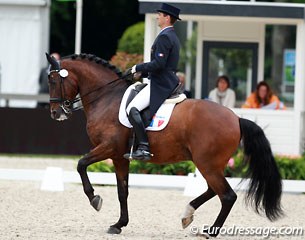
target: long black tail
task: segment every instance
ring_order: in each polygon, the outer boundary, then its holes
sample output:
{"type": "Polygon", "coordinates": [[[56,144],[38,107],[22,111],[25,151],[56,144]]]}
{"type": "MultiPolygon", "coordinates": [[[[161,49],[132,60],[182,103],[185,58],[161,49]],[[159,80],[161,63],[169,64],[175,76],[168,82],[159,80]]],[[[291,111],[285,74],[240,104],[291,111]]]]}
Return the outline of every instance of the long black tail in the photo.
{"type": "Polygon", "coordinates": [[[280,175],[271,150],[270,144],[263,131],[258,125],[253,122],[246,119],[240,118],[240,125],[244,149],[245,160],[249,165],[247,175],[250,179],[250,185],[246,197],[246,202],[251,204],[259,214],[264,210],[268,219],[272,221],[277,219],[283,215],[280,202],[281,200],[282,188],[282,184],[280,175]]]}

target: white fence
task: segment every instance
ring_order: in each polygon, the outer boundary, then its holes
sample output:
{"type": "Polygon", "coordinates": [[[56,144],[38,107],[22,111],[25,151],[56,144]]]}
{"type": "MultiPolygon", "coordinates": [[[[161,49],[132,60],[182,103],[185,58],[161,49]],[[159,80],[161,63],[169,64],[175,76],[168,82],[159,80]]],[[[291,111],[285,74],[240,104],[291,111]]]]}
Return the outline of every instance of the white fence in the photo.
{"type": "Polygon", "coordinates": [[[271,144],[272,150],[275,154],[296,155],[301,154],[304,150],[304,132],[303,128],[304,124],[304,113],[299,114],[297,111],[289,110],[282,111],[278,110],[270,110],[240,109],[234,108],[236,109],[231,109],[239,116],[251,120],[257,123],[264,131],[267,137],[271,144]]]}
{"type": "MultiPolygon", "coordinates": [[[[64,183],[82,183],[79,174],[75,171],[65,171],[61,168],[55,167],[47,167],[46,170],[24,169],[0,169],[0,180],[31,181],[37,181],[41,182],[41,190],[50,191],[64,191],[64,183]]],[[[206,182],[197,169],[195,174],[191,173],[187,176],[165,175],[141,174],[130,174],[129,179],[129,186],[133,187],[168,188],[184,190],[184,195],[191,196],[198,196],[208,189],[206,182]]],[[[116,185],[116,178],[114,173],[99,173],[89,172],[88,175],[92,184],[111,185],[116,185]]],[[[305,181],[289,180],[283,180],[283,191],[285,192],[300,193],[305,192],[305,181]]],[[[234,190],[245,190],[248,186],[248,180],[246,180],[240,185],[240,178],[227,178],[230,185],[234,190]]]]}

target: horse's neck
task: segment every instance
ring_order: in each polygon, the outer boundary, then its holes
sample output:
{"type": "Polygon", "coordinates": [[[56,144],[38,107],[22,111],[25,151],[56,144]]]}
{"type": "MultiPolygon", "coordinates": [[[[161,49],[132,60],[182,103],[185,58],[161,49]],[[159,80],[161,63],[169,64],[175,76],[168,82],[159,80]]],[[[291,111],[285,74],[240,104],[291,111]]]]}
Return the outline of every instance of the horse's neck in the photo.
{"type": "Polygon", "coordinates": [[[116,75],[109,76],[106,81],[102,81],[97,77],[85,77],[80,81],[82,81],[79,85],[80,90],[80,94],[82,98],[82,101],[87,118],[88,118],[97,111],[103,113],[103,116],[111,117],[114,113],[118,112],[120,102],[123,95],[128,86],[124,80],[119,80],[111,83],[111,81],[115,80],[119,77],[115,74],[116,75]]]}

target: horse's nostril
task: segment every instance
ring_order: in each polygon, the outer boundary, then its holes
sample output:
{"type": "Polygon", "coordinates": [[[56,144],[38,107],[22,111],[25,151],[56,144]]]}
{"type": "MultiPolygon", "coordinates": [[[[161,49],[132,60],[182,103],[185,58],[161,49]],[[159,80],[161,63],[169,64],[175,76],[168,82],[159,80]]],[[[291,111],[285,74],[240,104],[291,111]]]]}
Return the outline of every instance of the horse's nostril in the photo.
{"type": "Polygon", "coordinates": [[[52,110],[51,112],[51,116],[54,117],[56,116],[57,112],[56,110],[52,110]]]}

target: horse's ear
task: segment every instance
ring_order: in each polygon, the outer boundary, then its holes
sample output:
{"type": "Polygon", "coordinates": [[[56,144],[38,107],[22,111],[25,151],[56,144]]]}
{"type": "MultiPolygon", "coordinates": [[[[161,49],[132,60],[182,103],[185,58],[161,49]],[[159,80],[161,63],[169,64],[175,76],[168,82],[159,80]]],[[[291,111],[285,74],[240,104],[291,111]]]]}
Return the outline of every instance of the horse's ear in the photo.
{"type": "Polygon", "coordinates": [[[60,70],[60,67],[58,62],[52,55],[51,57],[48,53],[44,53],[46,54],[46,57],[48,61],[51,65],[51,69],[58,70],[60,70]]]}

